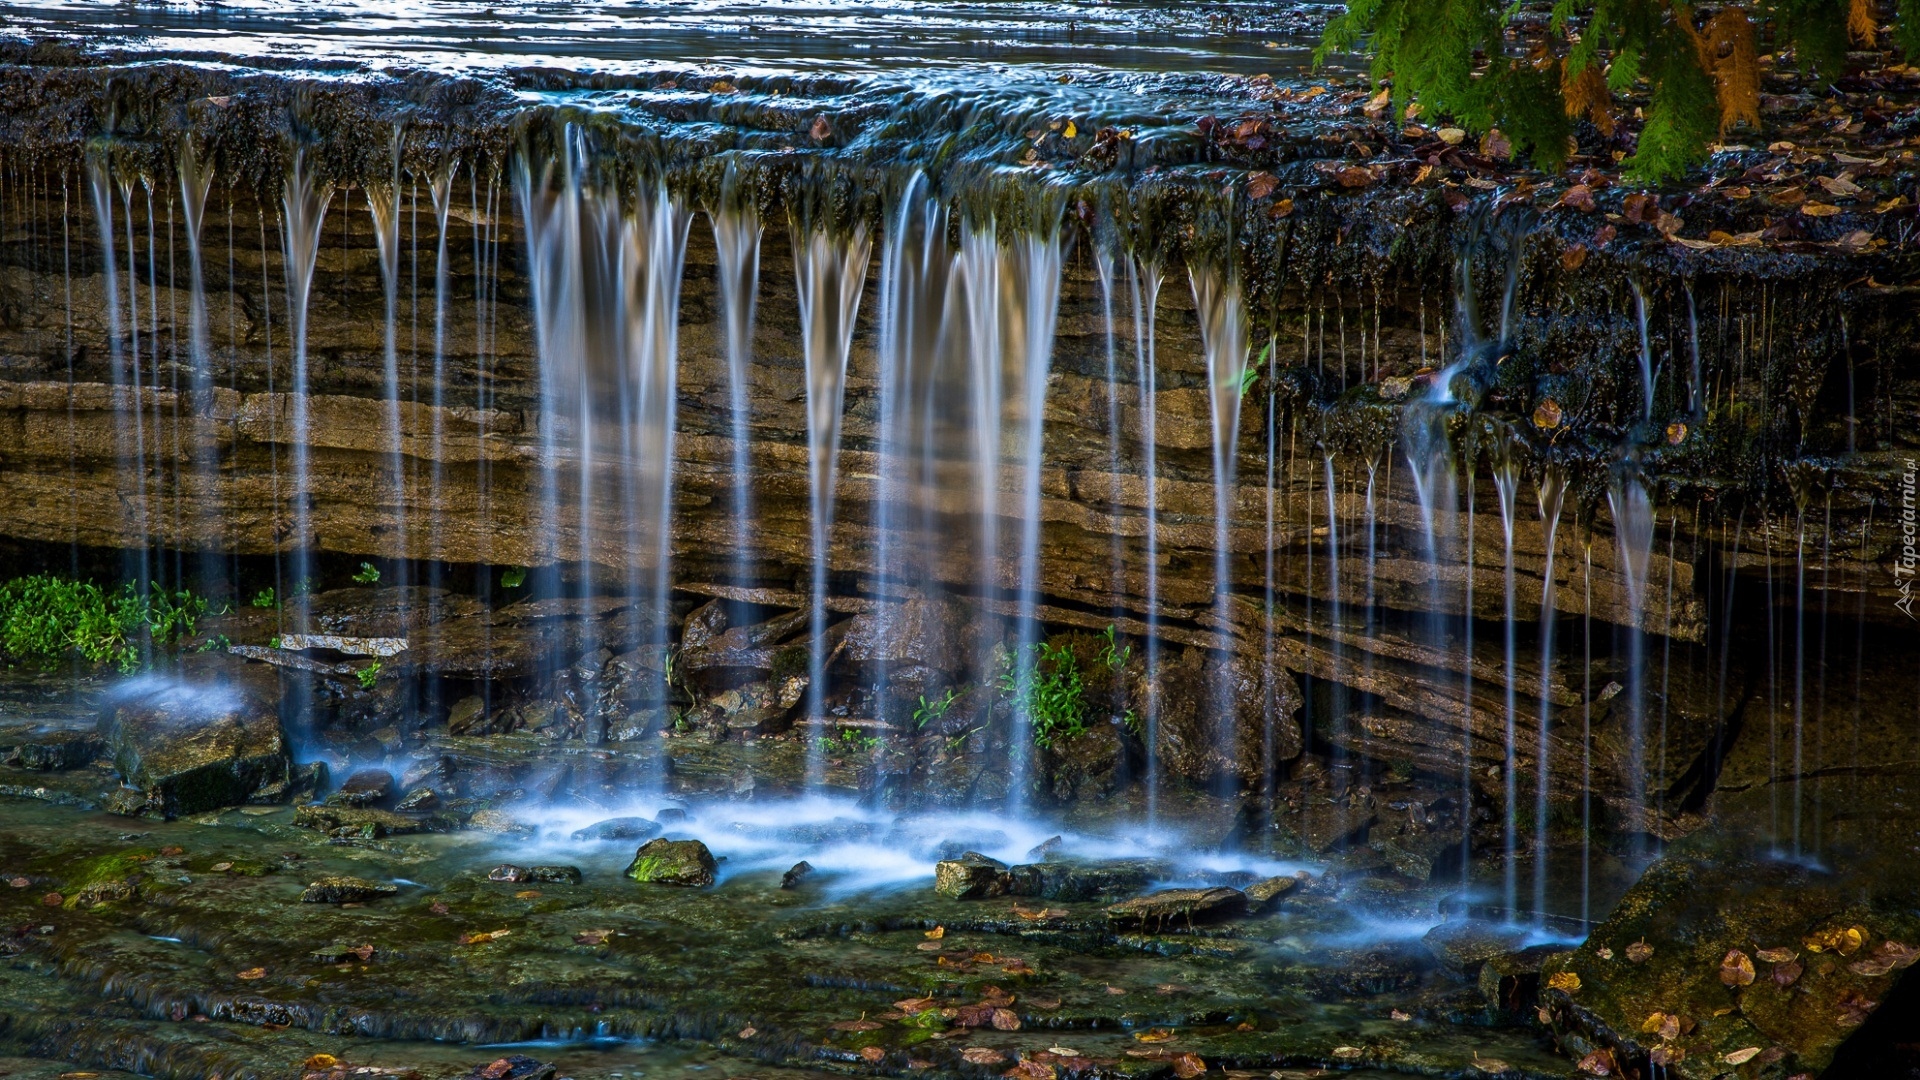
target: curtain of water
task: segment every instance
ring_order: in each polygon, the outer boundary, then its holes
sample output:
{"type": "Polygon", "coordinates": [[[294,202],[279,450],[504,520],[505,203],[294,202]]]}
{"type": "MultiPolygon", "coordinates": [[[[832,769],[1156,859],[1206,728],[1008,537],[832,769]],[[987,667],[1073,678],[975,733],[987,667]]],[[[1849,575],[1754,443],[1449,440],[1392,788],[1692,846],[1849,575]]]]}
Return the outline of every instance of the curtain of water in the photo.
{"type": "Polygon", "coordinates": [[[1497,492],[1503,539],[1504,665],[1503,729],[1504,751],[1502,767],[1506,813],[1503,832],[1503,867],[1504,907],[1510,920],[1518,910],[1518,870],[1519,846],[1518,825],[1517,684],[1517,645],[1515,600],[1514,533],[1520,464],[1511,453],[1511,444],[1503,437],[1492,450],[1491,469],[1497,492]]]}
{"type": "MultiPolygon", "coordinates": [[[[1145,650],[1146,671],[1152,673],[1160,670],[1158,513],[1156,321],[1158,298],[1164,279],[1158,260],[1131,258],[1127,262],[1133,315],[1144,510],[1143,543],[1143,587],[1147,627],[1145,650]]],[[[1146,791],[1146,826],[1150,837],[1158,825],[1159,785],[1157,755],[1160,708],[1160,681],[1149,679],[1143,709],[1146,791]]]]}
{"type": "MultiPolygon", "coordinates": [[[[616,567],[623,581],[632,640],[655,646],[664,645],[669,558],[679,293],[691,213],[662,186],[643,184],[624,206],[621,190],[597,170],[581,129],[568,124],[552,157],[521,150],[514,181],[526,226],[544,415],[542,500],[552,528],[548,560],[558,562],[570,521],[577,558],[572,588],[581,601],[592,595],[602,567],[616,567]],[[593,528],[596,519],[626,522],[625,529],[603,538],[593,528]]],[[[657,706],[665,699],[665,665],[653,666],[650,704],[657,706]]],[[[604,717],[587,708],[586,737],[596,743],[604,735],[604,717]]]]}
{"type": "Polygon", "coordinates": [[[429,536],[426,551],[429,557],[428,584],[439,586],[439,569],[449,555],[444,546],[442,502],[444,482],[444,457],[447,368],[447,328],[450,271],[448,245],[448,225],[457,161],[449,158],[429,176],[429,192],[434,216],[436,241],[434,271],[433,352],[431,444],[428,491],[429,536]]]}
{"type": "MultiPolygon", "coordinates": [[[[101,232],[110,369],[116,397],[128,392],[130,380],[137,383],[137,375],[132,375],[124,347],[125,331],[118,283],[119,271],[117,235],[114,219],[114,180],[108,151],[98,150],[89,154],[86,161],[89,192],[101,232]]],[[[129,491],[129,481],[144,487],[141,464],[143,449],[138,440],[138,420],[131,430],[124,424],[115,424],[118,487],[121,504],[133,508],[133,520],[128,524],[144,533],[144,520],[140,515],[137,494],[129,491]]],[[[144,569],[144,557],[131,547],[126,561],[130,579],[144,569]]],[[[137,395],[133,399],[136,418],[139,411],[137,395]]]]}
{"type": "Polygon", "coordinates": [[[364,191],[373,224],[384,294],[383,348],[382,355],[384,424],[383,443],[387,449],[393,511],[394,544],[403,555],[396,568],[396,586],[410,583],[405,554],[410,551],[410,532],[402,422],[402,390],[398,356],[398,294],[400,279],[400,221],[401,155],[405,129],[397,123],[392,130],[389,146],[390,175],[385,181],[366,184],[364,191]]]}
{"type": "Polygon", "coordinates": [[[1533,897],[1536,919],[1543,918],[1547,908],[1547,865],[1550,782],[1550,727],[1551,685],[1554,662],[1555,600],[1555,561],[1557,550],[1557,533],[1566,491],[1566,478],[1563,468],[1550,462],[1545,468],[1537,489],[1537,505],[1544,532],[1545,559],[1540,610],[1539,689],[1538,725],[1536,746],[1535,851],[1533,897]]]}
{"type": "Polygon", "coordinates": [[[292,337],[292,384],[290,391],[291,494],[293,533],[290,567],[293,581],[304,586],[311,576],[311,537],[310,414],[307,341],[310,292],[324,224],[334,185],[318,177],[314,164],[308,159],[305,147],[296,147],[290,161],[282,191],[284,270],[292,337]]]}
{"type": "Polygon", "coordinates": [[[188,323],[191,406],[194,421],[194,468],[203,506],[197,527],[203,590],[224,574],[225,521],[215,508],[219,503],[213,496],[218,477],[211,355],[201,235],[206,203],[214,175],[213,170],[202,163],[190,137],[182,137],[176,163],[188,248],[190,289],[188,323]]]}
{"type": "Polygon", "coordinates": [[[764,229],[755,203],[738,195],[739,171],[730,165],[724,180],[720,206],[708,208],[716,247],[718,291],[729,381],[729,428],[732,446],[735,583],[746,585],[754,555],[750,450],[751,400],[749,380],[758,287],[760,248],[764,229]]]}
{"type": "Polygon", "coordinates": [[[822,227],[804,228],[797,222],[790,223],[805,363],[811,504],[812,593],[810,611],[810,664],[808,694],[808,784],[816,789],[824,776],[825,755],[818,742],[825,723],[826,598],[847,365],[872,247],[864,222],[841,234],[822,227]]]}
{"type": "MultiPolygon", "coordinates": [[[[1234,653],[1230,605],[1231,515],[1235,503],[1237,454],[1243,386],[1250,356],[1247,319],[1238,276],[1214,266],[1189,266],[1207,371],[1212,441],[1214,504],[1214,590],[1219,650],[1230,657],[1234,653]]],[[[1211,689],[1216,727],[1213,741],[1225,760],[1238,760],[1249,748],[1237,746],[1236,698],[1230,666],[1221,665],[1222,677],[1211,689]]]]}

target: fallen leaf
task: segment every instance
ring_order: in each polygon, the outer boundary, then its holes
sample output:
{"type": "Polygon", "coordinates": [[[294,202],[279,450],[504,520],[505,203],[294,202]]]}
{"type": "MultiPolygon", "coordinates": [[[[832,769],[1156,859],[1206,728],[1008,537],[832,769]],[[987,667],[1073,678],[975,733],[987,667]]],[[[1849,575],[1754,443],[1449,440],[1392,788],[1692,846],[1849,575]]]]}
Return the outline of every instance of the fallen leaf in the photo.
{"type": "Polygon", "coordinates": [[[1510,157],[1512,153],[1511,141],[1501,132],[1497,129],[1492,129],[1481,140],[1480,148],[1483,156],[1497,160],[1504,160],[1510,157]]]}
{"type": "Polygon", "coordinates": [[[1363,111],[1369,118],[1380,119],[1385,115],[1391,103],[1391,88],[1383,88],[1363,106],[1363,111]]]}
{"type": "Polygon", "coordinates": [[[1580,977],[1575,972],[1555,972],[1548,977],[1547,984],[1549,988],[1570,994],[1580,991],[1582,985],[1580,977]]]}
{"type": "Polygon", "coordinates": [[[573,939],[575,943],[585,945],[599,945],[605,943],[614,932],[610,930],[589,930],[578,933],[573,939]]]}
{"type": "MultiPolygon", "coordinates": [[[[918,951],[933,952],[941,951],[942,947],[938,942],[923,942],[915,944],[918,951]]],[[[943,963],[947,960],[944,956],[938,959],[943,963]]]]}
{"type": "Polygon", "coordinates": [[[1004,1031],[1016,1031],[1021,1029],[1021,1022],[1017,1013],[1008,1008],[995,1008],[991,1015],[991,1025],[994,1029],[1004,1031]]]}
{"type": "Polygon", "coordinates": [[[44,895],[41,902],[45,907],[60,907],[64,902],[64,898],[63,894],[56,892],[51,892],[44,895]]]}
{"type": "Polygon", "coordinates": [[[877,1021],[869,1020],[863,1016],[855,1020],[838,1021],[830,1025],[832,1030],[847,1032],[862,1032],[878,1030],[882,1029],[885,1025],[877,1021]]]}
{"type": "Polygon", "coordinates": [[[1581,1059],[1577,1066],[1579,1071],[1594,1076],[1606,1077],[1614,1075],[1616,1071],[1616,1063],[1610,1050],[1601,1049],[1593,1051],[1581,1059]]]}
{"type": "Polygon", "coordinates": [[[542,893],[538,890],[525,890],[514,893],[515,899],[529,900],[538,898],[542,893]]]}
{"type": "Polygon", "coordinates": [[[1278,188],[1278,178],[1266,171],[1258,171],[1249,175],[1246,188],[1247,194],[1250,199],[1258,200],[1267,198],[1278,188]]]}
{"type": "Polygon", "coordinates": [[[1390,1018],[1395,1021],[1400,1022],[1408,1022],[1413,1019],[1412,1015],[1399,1009],[1395,1009],[1390,1012],[1390,1018]]]}
{"type": "Polygon", "coordinates": [[[185,849],[178,846],[167,846],[160,849],[159,854],[164,857],[174,857],[185,854],[185,849]]]}
{"type": "Polygon", "coordinates": [[[229,862],[221,862],[213,864],[210,868],[211,872],[222,873],[229,871],[233,868],[233,863],[229,862]]]}
{"type": "Polygon", "coordinates": [[[1349,166],[1338,170],[1335,174],[1335,179],[1339,186],[1354,189],[1366,187],[1373,183],[1374,179],[1372,172],[1365,168],[1356,166],[1349,166]]]}
{"type": "Polygon", "coordinates": [[[1560,260],[1564,269],[1571,271],[1579,270],[1587,260],[1589,254],[1589,250],[1586,245],[1577,243],[1570,246],[1562,252],[1560,260]]]}
{"type": "Polygon", "coordinates": [[[1683,422],[1675,421],[1666,426],[1666,439],[1669,445],[1678,446],[1685,440],[1688,434],[1688,426],[1683,422]]]}
{"type": "Polygon", "coordinates": [[[1053,1046],[1048,1048],[1048,1052],[1064,1057],[1077,1057],[1082,1056],[1078,1050],[1062,1046],[1053,1046]]]}
{"type": "Polygon", "coordinates": [[[741,1039],[748,1039],[752,1038],[757,1034],[757,1030],[753,1027],[749,1026],[744,1028],[738,1033],[737,1037],[741,1039]]]}
{"type": "Polygon", "coordinates": [[[1021,1061],[1002,1075],[1013,1080],[1056,1080],[1057,1071],[1052,1064],[1030,1059],[1021,1061]]]}
{"type": "Polygon", "coordinates": [[[1142,1031],[1133,1032],[1133,1037],[1136,1041],[1144,1043],[1161,1043],[1173,1040],[1176,1036],[1174,1031],[1166,1028],[1153,1028],[1142,1031]]]}
{"type": "Polygon", "coordinates": [[[316,1053],[304,1061],[303,1068],[310,1070],[329,1070],[339,1064],[339,1060],[333,1055],[325,1053],[316,1053]]]}
{"type": "Polygon", "coordinates": [[[1068,120],[1061,131],[1063,138],[1068,139],[1072,139],[1077,137],[1077,126],[1074,121],[1068,120]]]}
{"type": "Polygon", "coordinates": [[[961,1055],[962,1060],[970,1064],[988,1066],[1001,1064],[1006,1061],[1005,1055],[994,1049],[983,1047],[969,1047],[962,1050],[961,1055]]]}
{"type": "Polygon", "coordinates": [[[1435,133],[1442,141],[1451,146],[1460,144],[1467,134],[1463,129],[1455,127],[1442,127],[1435,133]]]}
{"type": "Polygon", "coordinates": [[[1840,1011],[1836,1017],[1836,1023],[1843,1028],[1859,1027],[1879,1004],[1856,991],[1849,994],[1838,1003],[1840,1011]]]}
{"type": "Polygon", "coordinates": [[[1641,940],[1628,946],[1625,951],[1625,955],[1632,963],[1643,963],[1652,956],[1654,952],[1653,948],[1641,940]]]}
{"type": "Polygon", "coordinates": [[[429,906],[429,910],[432,914],[439,915],[444,915],[449,913],[450,909],[448,905],[440,901],[436,901],[429,906]]]}
{"type": "Polygon", "coordinates": [[[1585,184],[1576,184],[1567,189],[1555,203],[1555,207],[1566,207],[1588,213],[1594,212],[1597,208],[1591,187],[1585,184]]]}
{"type": "Polygon", "coordinates": [[[1819,177],[1816,182],[1828,192],[1837,197],[1849,197],[1859,194],[1863,190],[1845,175],[1837,177],[1819,177]]]}
{"type": "Polygon", "coordinates": [[[1110,995],[1123,995],[1128,992],[1123,988],[1108,984],[1105,988],[1105,992],[1110,995]]]}
{"type": "Polygon", "coordinates": [[[1678,1046],[1664,1045],[1654,1048],[1649,1052],[1648,1059],[1650,1063],[1664,1067],[1677,1064],[1685,1059],[1685,1050],[1678,1046]]]}
{"type": "Polygon", "coordinates": [[[1777,986],[1784,988],[1793,984],[1804,973],[1804,966],[1796,959],[1776,966],[1772,973],[1773,980],[1777,986]]]}
{"type": "Polygon", "coordinates": [[[1762,1052],[1760,1047],[1748,1047],[1727,1053],[1721,1058],[1724,1063],[1737,1066],[1743,1064],[1757,1056],[1762,1052]]]}
{"type": "Polygon", "coordinates": [[[29,878],[17,876],[9,879],[8,883],[12,888],[19,889],[27,888],[31,883],[29,878]]]}
{"type": "MultiPolygon", "coordinates": [[[[1546,398],[1534,409],[1532,418],[1535,425],[1543,430],[1551,430],[1559,427],[1563,419],[1563,410],[1553,398],[1546,398]]],[[[1574,989],[1578,989],[1578,979],[1574,976],[1574,989]]]]}
{"type": "Polygon", "coordinates": [[[514,1063],[507,1058],[498,1059],[479,1070],[479,1075],[486,1080],[502,1080],[514,1071],[514,1063]]]}
{"type": "Polygon", "coordinates": [[[1800,212],[1806,216],[1815,217],[1823,217],[1836,215],[1841,212],[1841,208],[1835,205],[1822,203],[1808,202],[1800,206],[1800,212]]]}
{"type": "Polygon", "coordinates": [[[1283,198],[1275,201],[1268,211],[1271,218],[1278,219],[1290,216],[1294,209],[1294,200],[1290,198],[1283,198]]]}
{"type": "Polygon", "coordinates": [[[1186,1053],[1175,1057],[1172,1062],[1172,1069],[1175,1076],[1181,1080],[1190,1080],[1205,1073],[1207,1069],[1206,1062],[1195,1053],[1186,1053]]]}
{"type": "Polygon", "coordinates": [[[1656,222],[1661,214],[1657,195],[1641,192],[1627,195],[1623,200],[1622,209],[1622,216],[1628,221],[1635,224],[1647,224],[1656,222]]]}
{"type": "Polygon", "coordinates": [[[1757,950],[1755,955],[1758,960],[1776,964],[1791,961],[1797,957],[1797,952],[1791,948],[1782,947],[1757,950]]]}
{"type": "Polygon", "coordinates": [[[1511,1067],[1505,1060],[1490,1058],[1480,1058],[1476,1051],[1471,1065],[1478,1071],[1495,1075],[1509,1072],[1511,1067]]]}
{"type": "Polygon", "coordinates": [[[1341,1046],[1331,1049],[1332,1056],[1345,1060],[1354,1060],[1363,1056],[1364,1052],[1361,1048],[1350,1046],[1341,1046]]]}
{"type": "Polygon", "coordinates": [[[737,92],[737,87],[729,81],[725,80],[720,80],[715,82],[709,87],[709,92],[717,94],[729,94],[737,92]]]}
{"type": "Polygon", "coordinates": [[[893,1003],[893,1007],[909,1015],[914,1015],[934,1007],[936,1003],[936,999],[930,996],[916,998],[904,999],[893,1003]]]}
{"type": "Polygon", "coordinates": [[[1730,988],[1744,987],[1752,984],[1755,978],[1755,969],[1751,959],[1741,949],[1728,950],[1721,963],[1719,975],[1724,985],[1730,988]]]}
{"type": "Polygon", "coordinates": [[[237,972],[236,977],[243,980],[251,981],[261,979],[265,977],[267,973],[266,969],[262,967],[254,967],[237,972]]]}
{"type": "Polygon", "coordinates": [[[859,1051],[862,1059],[871,1063],[881,1062],[886,1057],[886,1051],[880,1046],[868,1046],[859,1051]]]}
{"type": "Polygon", "coordinates": [[[511,929],[504,929],[488,932],[474,932],[460,935],[458,942],[464,945],[484,944],[511,935],[511,929]]]}

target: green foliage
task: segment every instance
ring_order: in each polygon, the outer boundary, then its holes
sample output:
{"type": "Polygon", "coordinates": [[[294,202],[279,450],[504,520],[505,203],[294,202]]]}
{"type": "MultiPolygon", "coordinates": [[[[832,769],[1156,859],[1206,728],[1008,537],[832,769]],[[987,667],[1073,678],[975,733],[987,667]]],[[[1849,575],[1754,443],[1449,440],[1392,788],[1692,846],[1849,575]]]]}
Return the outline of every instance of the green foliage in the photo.
{"type": "Polygon", "coordinates": [[[0,584],[0,651],[49,668],[73,652],[91,662],[108,664],[125,674],[134,671],[149,648],[172,644],[194,633],[196,620],[206,612],[207,602],[186,590],[140,592],[131,581],[112,593],[90,582],[73,581],[49,575],[33,575],[0,584]]]}
{"type": "Polygon", "coordinates": [[[375,685],[383,666],[381,661],[376,660],[355,672],[356,678],[362,689],[371,690],[375,685]]]}
{"type": "Polygon", "coordinates": [[[920,696],[913,717],[917,728],[924,728],[943,719],[960,696],[956,689],[948,688],[941,697],[930,700],[924,695],[920,696]]]}
{"type": "Polygon", "coordinates": [[[1117,670],[1124,667],[1131,659],[1131,645],[1122,645],[1118,642],[1114,625],[1110,623],[1099,637],[1102,643],[1100,654],[1096,659],[1100,665],[1111,670],[1117,670]]]}
{"type": "Polygon", "coordinates": [[[1011,655],[1004,657],[998,684],[1011,703],[1028,718],[1034,744],[1045,749],[1085,731],[1087,706],[1084,685],[1078,662],[1070,648],[1040,642],[1033,645],[1036,661],[1026,673],[1016,670],[1011,655]]]}
{"type": "Polygon", "coordinates": [[[816,745],[824,752],[830,753],[841,752],[870,752],[881,746],[881,741],[877,736],[865,735],[853,728],[843,728],[833,737],[821,736],[816,739],[816,745]]]}
{"type": "Polygon", "coordinates": [[[519,567],[514,567],[506,570],[502,573],[501,582],[502,587],[510,589],[522,587],[527,577],[527,569],[519,567]]]}
{"type": "Polygon", "coordinates": [[[362,561],[360,565],[360,569],[352,576],[352,580],[358,583],[369,585],[377,584],[381,578],[381,571],[369,562],[362,561]]]}
{"type": "Polygon", "coordinates": [[[258,591],[251,601],[251,606],[260,609],[270,609],[276,607],[278,602],[275,591],[271,586],[258,591]]]}
{"type": "MultiPolygon", "coordinates": [[[[1331,53],[1365,51],[1376,83],[1391,83],[1395,116],[1416,100],[1429,120],[1448,118],[1476,134],[1499,129],[1516,150],[1548,170],[1564,164],[1573,116],[1590,115],[1605,134],[1612,134],[1615,94],[1645,94],[1644,123],[1626,170],[1634,179],[1651,182],[1674,180],[1703,161],[1720,132],[1757,117],[1758,72],[1753,62],[1757,36],[1780,61],[1828,79],[1844,73],[1852,8],[1860,46],[1874,36],[1873,6],[1827,0],[1768,0],[1701,11],[1669,0],[1556,0],[1544,40],[1515,23],[1519,5],[1504,8],[1481,0],[1355,0],[1329,24],[1314,57],[1322,63],[1331,53]]],[[[1892,40],[1911,60],[1920,55],[1920,0],[1898,0],[1892,40]]]]}

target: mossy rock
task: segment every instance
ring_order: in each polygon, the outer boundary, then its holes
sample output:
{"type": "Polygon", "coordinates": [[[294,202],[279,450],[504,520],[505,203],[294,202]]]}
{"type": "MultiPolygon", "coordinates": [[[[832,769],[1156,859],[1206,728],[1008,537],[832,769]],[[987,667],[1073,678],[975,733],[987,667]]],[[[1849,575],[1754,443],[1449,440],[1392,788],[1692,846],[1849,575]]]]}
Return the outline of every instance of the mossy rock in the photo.
{"type": "Polygon", "coordinates": [[[278,681],[270,686],[235,660],[222,669],[203,664],[178,680],[141,680],[107,707],[100,718],[99,733],[125,782],[144,794],[139,808],[170,818],[244,804],[264,789],[286,790],[293,768],[278,714],[278,681]]]}
{"type": "Polygon", "coordinates": [[[627,877],[637,882],[690,887],[704,887],[714,883],[718,864],[706,845],[696,840],[669,840],[661,837],[641,846],[625,872],[627,877]]]}
{"type": "Polygon", "coordinates": [[[299,899],[304,903],[360,903],[397,894],[398,886],[350,876],[328,876],[312,882],[299,899]]]}

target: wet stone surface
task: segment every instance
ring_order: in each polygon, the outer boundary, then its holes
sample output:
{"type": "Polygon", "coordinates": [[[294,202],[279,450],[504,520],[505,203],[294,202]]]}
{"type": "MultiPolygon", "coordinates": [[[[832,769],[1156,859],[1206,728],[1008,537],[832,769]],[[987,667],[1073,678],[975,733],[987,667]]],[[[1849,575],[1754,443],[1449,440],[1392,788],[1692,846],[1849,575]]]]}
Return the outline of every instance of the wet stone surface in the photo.
{"type": "MultiPolygon", "coordinates": [[[[217,813],[127,830],[124,818],[10,798],[0,842],[0,874],[27,887],[0,887],[0,924],[6,925],[0,1003],[8,1045],[92,1067],[110,1064],[117,1047],[136,1046],[181,1076],[297,1075],[315,1053],[401,1075],[463,1077],[518,1054],[576,1077],[620,1075],[576,1062],[668,1052],[655,1044],[584,1040],[666,1040],[674,1054],[720,1054],[727,1075],[791,1069],[975,1076],[1019,1067],[1034,1076],[1181,1076],[1195,1057],[1211,1070],[1349,1066],[1468,1076],[1475,1054],[1509,1063],[1515,1076],[1566,1076],[1567,1064],[1534,1029],[1457,1022],[1482,1011],[1476,987],[1439,970],[1414,942],[1384,952],[1375,939],[1435,897],[1372,910],[1365,920],[1333,898],[1283,894],[1259,917],[1114,929],[1102,901],[943,898],[933,891],[931,858],[913,878],[867,888],[833,842],[797,847],[817,867],[801,889],[786,888],[763,847],[712,852],[716,884],[691,890],[629,880],[622,845],[570,840],[571,827],[520,836],[466,832],[345,841],[293,824],[293,810],[217,813]],[[89,904],[47,907],[47,893],[74,895],[101,883],[127,886],[89,904]],[[504,856],[522,860],[519,880],[489,880],[504,856]],[[532,876],[577,864],[579,885],[532,876]],[[313,882],[328,886],[327,903],[296,904],[313,882]],[[489,1046],[557,1037],[564,1045],[493,1050],[489,1046]],[[1368,982],[1333,972],[1392,972],[1368,982]]],[[[697,820],[724,820],[727,806],[698,807],[697,820]]]]}

